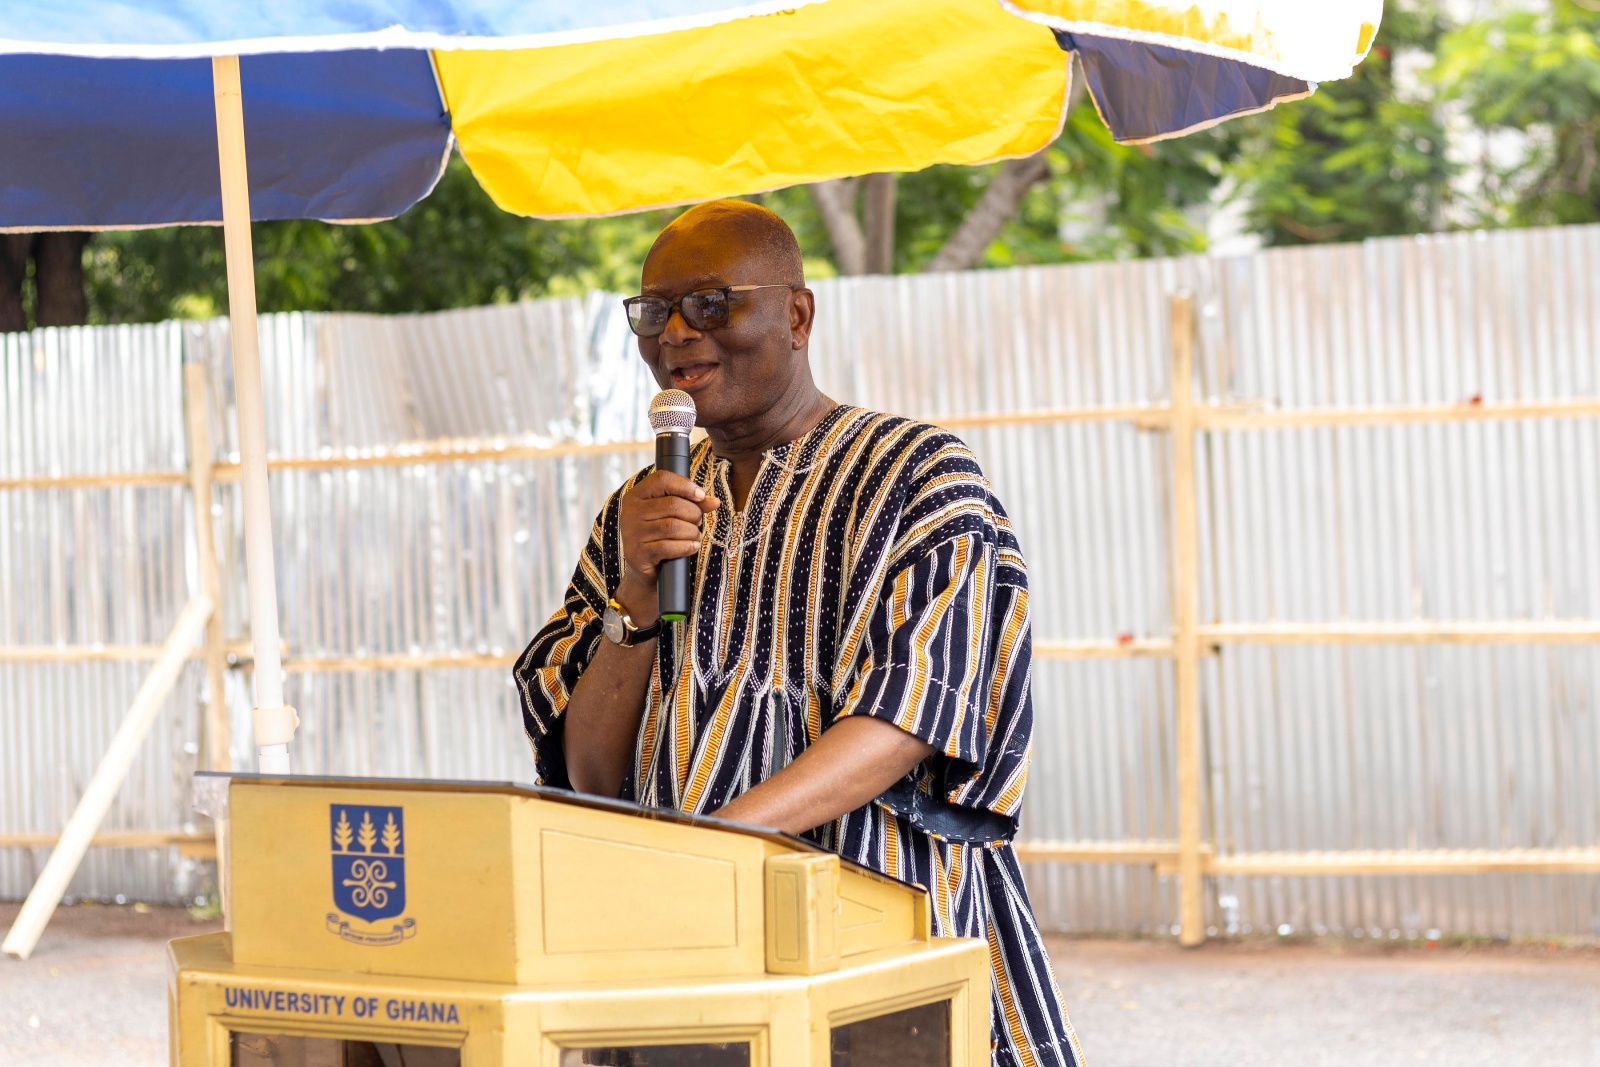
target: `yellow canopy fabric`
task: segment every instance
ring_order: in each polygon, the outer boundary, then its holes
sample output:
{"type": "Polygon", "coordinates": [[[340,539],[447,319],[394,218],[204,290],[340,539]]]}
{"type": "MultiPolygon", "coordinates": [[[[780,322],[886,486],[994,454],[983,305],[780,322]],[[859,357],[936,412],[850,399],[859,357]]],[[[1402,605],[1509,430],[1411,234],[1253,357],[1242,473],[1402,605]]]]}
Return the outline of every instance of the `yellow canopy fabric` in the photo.
{"type": "Polygon", "coordinates": [[[1047,28],[1015,17],[992,0],[829,0],[790,11],[653,36],[528,50],[434,52],[441,88],[463,156],[496,203],[509,212],[544,217],[590,216],[672,205],[863,173],[914,170],[938,163],[973,163],[1034,153],[1059,133],[1067,94],[1068,57],[1047,28]]]}

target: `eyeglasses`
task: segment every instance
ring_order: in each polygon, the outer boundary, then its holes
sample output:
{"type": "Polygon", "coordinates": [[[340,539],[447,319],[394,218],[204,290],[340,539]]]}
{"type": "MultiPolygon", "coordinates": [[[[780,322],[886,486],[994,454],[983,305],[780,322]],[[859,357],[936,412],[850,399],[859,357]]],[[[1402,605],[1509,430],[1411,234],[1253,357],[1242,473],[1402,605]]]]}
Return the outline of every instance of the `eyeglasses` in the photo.
{"type": "Polygon", "coordinates": [[[726,326],[729,318],[730,294],[766,288],[794,288],[782,283],[715,287],[695,290],[674,301],[652,296],[634,296],[623,301],[631,330],[640,337],[656,337],[663,333],[674,310],[679,310],[686,324],[696,330],[711,330],[726,326]]]}

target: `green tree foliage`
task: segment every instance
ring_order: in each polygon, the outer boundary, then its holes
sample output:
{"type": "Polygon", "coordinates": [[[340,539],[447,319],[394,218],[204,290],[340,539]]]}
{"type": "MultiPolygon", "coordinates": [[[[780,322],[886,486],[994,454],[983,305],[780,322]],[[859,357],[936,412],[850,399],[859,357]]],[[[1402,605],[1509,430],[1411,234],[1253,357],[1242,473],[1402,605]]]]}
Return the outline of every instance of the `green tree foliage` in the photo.
{"type": "Polygon", "coordinates": [[[1447,35],[1440,44],[1436,80],[1450,97],[1464,102],[1471,119],[1485,132],[1520,131],[1528,136],[1502,161],[1486,150],[1475,165],[1481,185],[1480,223],[1491,225],[1548,225],[1600,221],[1600,4],[1589,0],[1553,0],[1544,12],[1504,9],[1490,18],[1469,23],[1447,35]]]}
{"type": "MultiPolygon", "coordinates": [[[[1074,109],[1058,138],[1047,151],[1051,176],[1031,188],[999,236],[985,251],[981,266],[995,267],[1185,253],[1204,249],[1204,232],[1192,212],[1205,204],[1223,176],[1225,161],[1235,153],[1234,140],[1223,128],[1149,146],[1117,145],[1087,100],[1074,109]]],[[[924,268],[978,202],[1001,164],[980,166],[938,166],[899,176],[895,216],[895,271],[913,273],[924,268]]],[[[831,243],[811,197],[798,186],[755,198],[782,215],[797,232],[810,269],[819,266],[823,274],[834,273],[831,243]]]]}
{"type": "Polygon", "coordinates": [[[1049,190],[1055,217],[1066,218],[1077,236],[1063,245],[1061,259],[1084,260],[1169,255],[1204,251],[1205,235],[1195,212],[1207,205],[1237,153],[1237,132],[1229,125],[1150,145],[1132,146],[1117,144],[1091,104],[1076,108],[1051,153],[1053,178],[1049,190]]]}
{"type": "Polygon", "coordinates": [[[1239,125],[1240,144],[1232,169],[1248,199],[1248,223],[1271,245],[1340,241],[1430,231],[1440,227],[1457,168],[1448,157],[1447,135],[1425,80],[1419,78],[1416,92],[1399,92],[1396,74],[1400,59],[1431,55],[1448,26],[1435,3],[1388,3],[1373,51],[1349,79],[1325,84],[1308,100],[1286,104],[1239,125]]]}

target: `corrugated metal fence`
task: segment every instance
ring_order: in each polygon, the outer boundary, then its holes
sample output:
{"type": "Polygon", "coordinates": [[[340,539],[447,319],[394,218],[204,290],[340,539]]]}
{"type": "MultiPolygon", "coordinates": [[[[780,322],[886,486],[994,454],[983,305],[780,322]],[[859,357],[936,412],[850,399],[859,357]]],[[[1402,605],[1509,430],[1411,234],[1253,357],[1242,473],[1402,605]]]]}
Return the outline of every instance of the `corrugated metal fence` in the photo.
{"type": "MultiPolygon", "coordinates": [[[[1168,396],[1170,294],[1193,290],[1200,313],[1197,381],[1206,398],[1295,409],[1600,397],[1600,227],[1380,241],[1255,255],[820,282],[813,360],[823,387],[838,399],[948,422],[970,439],[1018,523],[1034,584],[1035,640],[1139,647],[1168,637],[1171,466],[1166,435],[1089,412],[1162,404],[1168,396]]],[[[504,667],[389,669],[374,656],[510,657],[554,606],[599,502],[649,454],[634,446],[651,392],[613,297],[593,296],[410,317],[283,315],[262,320],[270,449],[329,461],[272,475],[290,699],[303,711],[298,771],[524,780],[533,773],[504,667]],[[470,437],[486,459],[342,466],[409,441],[470,437]],[[620,444],[558,455],[530,454],[539,443],[620,444]]],[[[1201,672],[1206,837],[1223,853],[1291,849],[1600,846],[1600,645],[1223,644],[1201,672]]],[[[1202,619],[1223,623],[1600,618],[1600,419],[1560,419],[1206,431],[1199,440],[1202,619]]],[[[188,496],[181,484],[63,487],[0,488],[0,646],[157,644],[195,583],[188,496]]],[[[181,360],[209,366],[218,437],[232,435],[224,322],[41,332],[5,338],[0,413],[0,479],[179,470],[186,464],[181,360]]],[[[1039,725],[1024,834],[1052,840],[1145,840],[1177,837],[1172,662],[1159,657],[1040,658],[1034,676],[1039,725]]],[[[1206,920],[1221,929],[1600,935],[1600,877],[1583,873],[1450,876],[1213,879],[1206,920]]],[[[140,663],[0,664],[0,835],[58,830],[144,671],[140,663]]],[[[1166,930],[1177,920],[1173,882],[1149,866],[1049,864],[1030,871],[1042,922],[1057,929],[1166,930]]],[[[184,826],[187,776],[199,760],[202,670],[191,665],[112,815],[117,829],[184,826]]],[[[198,892],[198,871],[171,851],[94,851],[73,887],[82,896],[166,899],[198,892]]],[[[229,637],[241,636],[245,613],[235,487],[218,490],[229,637]]],[[[0,897],[21,897],[45,853],[0,849],[0,897]]],[[[244,676],[229,674],[235,738],[249,739],[244,676]]]]}

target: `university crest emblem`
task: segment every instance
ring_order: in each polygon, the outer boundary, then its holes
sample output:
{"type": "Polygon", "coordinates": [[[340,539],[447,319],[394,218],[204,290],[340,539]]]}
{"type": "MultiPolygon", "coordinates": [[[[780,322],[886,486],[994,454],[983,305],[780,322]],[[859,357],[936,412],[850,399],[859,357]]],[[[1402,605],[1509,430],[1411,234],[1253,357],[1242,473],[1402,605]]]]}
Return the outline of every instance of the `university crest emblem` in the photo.
{"type": "MultiPolygon", "coordinates": [[[[401,916],[406,908],[405,858],[406,848],[403,807],[332,804],[330,810],[333,900],[338,912],[370,925],[401,916]]],[[[384,929],[353,928],[349,920],[336,913],[328,915],[328,930],[347,940],[366,945],[392,945],[414,935],[415,919],[405,919],[384,929]]]]}

